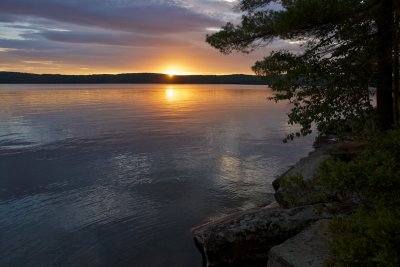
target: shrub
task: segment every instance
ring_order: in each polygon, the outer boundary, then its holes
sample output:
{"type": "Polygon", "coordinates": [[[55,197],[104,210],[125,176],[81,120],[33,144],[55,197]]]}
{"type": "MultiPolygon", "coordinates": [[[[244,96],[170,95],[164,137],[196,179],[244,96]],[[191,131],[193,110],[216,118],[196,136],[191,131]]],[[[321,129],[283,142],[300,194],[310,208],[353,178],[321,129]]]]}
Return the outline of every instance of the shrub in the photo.
{"type": "Polygon", "coordinates": [[[384,266],[388,267],[393,266],[400,266],[400,215],[398,210],[389,209],[389,208],[378,206],[368,210],[362,208],[350,216],[335,219],[331,225],[332,235],[331,241],[329,245],[331,256],[326,262],[326,266],[384,266]]]}
{"type": "Polygon", "coordinates": [[[363,204],[368,204],[380,202],[385,205],[395,206],[400,204],[400,130],[394,130],[375,138],[368,143],[365,150],[349,162],[345,162],[337,160],[329,160],[321,164],[318,179],[314,182],[329,189],[340,193],[351,192],[360,196],[366,202],[363,204]]]}
{"type": "Polygon", "coordinates": [[[357,210],[348,216],[336,218],[331,225],[332,237],[329,245],[331,256],[326,262],[328,266],[400,266],[400,212],[399,208],[400,200],[400,130],[396,129],[375,137],[370,141],[362,152],[349,162],[345,162],[337,160],[329,160],[321,165],[319,175],[315,182],[328,190],[337,192],[339,199],[347,203],[358,204],[353,208],[357,210]],[[340,197],[347,194],[352,196],[351,200],[340,197]]]}

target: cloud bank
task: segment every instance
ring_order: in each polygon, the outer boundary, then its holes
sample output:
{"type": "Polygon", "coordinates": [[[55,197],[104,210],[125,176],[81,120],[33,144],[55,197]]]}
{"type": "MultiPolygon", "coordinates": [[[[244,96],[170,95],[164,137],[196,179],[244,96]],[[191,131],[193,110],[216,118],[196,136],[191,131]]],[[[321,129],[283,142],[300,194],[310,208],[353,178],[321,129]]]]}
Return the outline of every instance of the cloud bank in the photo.
{"type": "Polygon", "coordinates": [[[212,29],[218,28],[227,22],[236,20],[240,15],[232,12],[233,2],[224,0],[195,0],[191,1],[169,0],[5,0],[0,0],[0,70],[17,71],[27,71],[39,73],[74,73],[158,72],[177,65],[188,72],[205,73],[249,73],[251,64],[267,50],[250,56],[234,55],[227,57],[220,54],[204,42],[205,36],[212,29]]]}

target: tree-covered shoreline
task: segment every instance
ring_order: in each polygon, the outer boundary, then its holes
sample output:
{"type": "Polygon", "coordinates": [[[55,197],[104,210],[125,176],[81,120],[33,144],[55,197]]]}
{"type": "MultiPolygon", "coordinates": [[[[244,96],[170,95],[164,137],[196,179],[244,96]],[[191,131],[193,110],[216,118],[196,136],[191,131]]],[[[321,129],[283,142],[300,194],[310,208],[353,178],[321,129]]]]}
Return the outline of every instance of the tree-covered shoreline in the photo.
{"type": "Polygon", "coordinates": [[[177,75],[171,76],[166,74],[152,73],[137,73],[115,74],[103,74],[81,75],[42,74],[37,74],[13,72],[0,72],[0,84],[97,84],[126,83],[131,83],[136,84],[140,83],[173,84],[235,84],[264,85],[267,83],[262,79],[254,75],[235,74],[227,75],[177,75]]]}

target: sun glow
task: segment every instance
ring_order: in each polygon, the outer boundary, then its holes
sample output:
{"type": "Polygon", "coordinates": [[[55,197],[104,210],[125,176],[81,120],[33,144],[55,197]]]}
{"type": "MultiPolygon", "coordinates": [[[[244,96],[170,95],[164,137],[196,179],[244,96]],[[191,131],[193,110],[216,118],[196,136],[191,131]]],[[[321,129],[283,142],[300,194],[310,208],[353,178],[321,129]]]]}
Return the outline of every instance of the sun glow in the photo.
{"type": "Polygon", "coordinates": [[[186,75],[190,73],[184,71],[183,68],[174,66],[173,66],[168,68],[162,73],[164,73],[170,77],[171,78],[177,75],[186,75]]]}
{"type": "Polygon", "coordinates": [[[179,73],[177,71],[173,70],[169,70],[164,73],[166,74],[171,78],[175,76],[175,75],[179,75],[179,73]]]}

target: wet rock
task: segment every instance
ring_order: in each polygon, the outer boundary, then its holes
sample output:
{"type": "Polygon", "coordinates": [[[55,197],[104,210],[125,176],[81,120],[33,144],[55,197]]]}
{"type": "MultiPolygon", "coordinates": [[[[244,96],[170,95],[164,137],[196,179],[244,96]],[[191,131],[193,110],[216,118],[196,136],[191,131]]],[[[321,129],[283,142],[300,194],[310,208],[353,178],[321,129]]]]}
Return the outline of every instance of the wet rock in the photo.
{"type": "Polygon", "coordinates": [[[286,209],[266,207],[235,213],[213,221],[192,229],[194,240],[197,246],[202,253],[203,257],[204,265],[209,267],[214,266],[266,266],[267,262],[267,254],[270,249],[275,246],[294,236],[311,223],[324,218],[331,218],[331,214],[328,212],[329,206],[322,204],[316,205],[286,209]]]}
{"type": "Polygon", "coordinates": [[[328,220],[321,220],[309,226],[297,235],[287,240],[283,243],[271,249],[268,254],[268,267],[320,267],[324,266],[324,261],[328,256],[328,249],[327,245],[330,235],[330,233],[328,225],[330,221],[328,220]]]}

